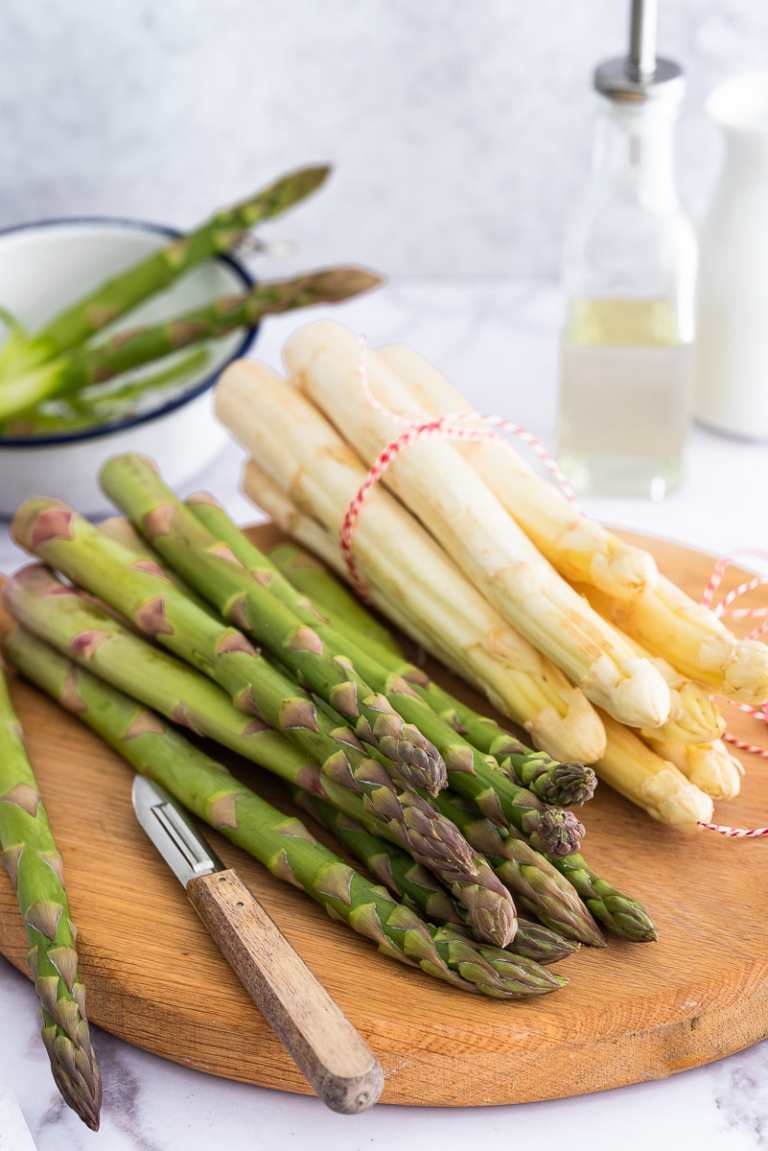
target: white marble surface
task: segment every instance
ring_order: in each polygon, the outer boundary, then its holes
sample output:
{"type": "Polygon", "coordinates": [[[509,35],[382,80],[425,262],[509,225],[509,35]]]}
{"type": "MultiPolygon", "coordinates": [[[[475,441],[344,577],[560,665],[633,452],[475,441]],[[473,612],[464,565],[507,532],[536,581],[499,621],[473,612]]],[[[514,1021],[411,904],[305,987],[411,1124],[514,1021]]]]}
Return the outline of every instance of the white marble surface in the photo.
{"type": "MultiPolygon", "coordinates": [[[[731,1151],[763,1147],[768,1139],[768,1042],[704,1068],[659,1081],[579,1098],[514,1107],[445,1110],[380,1107],[363,1116],[340,1119],[314,1100],[226,1082],[160,1060],[100,1031],[95,1038],[106,1089],[102,1130],[96,1141],[57,1098],[37,1033],[34,991],[25,979],[0,958],[0,1083],[14,1090],[40,1151],[78,1151],[93,1146],[108,1151],[213,1151],[233,1144],[256,1151],[307,1146],[316,1151],[360,1151],[397,1146],[454,1151],[487,1142],[568,1146],[569,1151],[646,1151],[650,1139],[660,1151],[690,1147],[731,1151]]],[[[398,340],[410,342],[437,362],[480,407],[513,418],[553,446],[556,405],[557,292],[551,285],[497,280],[457,282],[405,280],[334,313],[367,336],[372,345],[398,340]]],[[[719,553],[740,545],[767,545],[761,497],[768,478],[768,448],[723,439],[697,428],[691,436],[690,477],[685,489],[659,506],[639,501],[589,501],[587,511],[612,522],[676,538],[719,553]]],[[[254,521],[254,512],[236,490],[243,453],[234,445],[196,485],[211,488],[241,521],[254,521]]],[[[301,320],[289,316],[269,322],[257,346],[259,356],[277,365],[282,341],[301,320]]],[[[10,570],[23,558],[1,533],[0,568],[10,570]]]]}
{"type": "MultiPolygon", "coordinates": [[[[47,216],[93,213],[128,214],[185,226],[295,164],[328,158],[337,166],[334,182],[314,203],[274,227],[298,243],[304,266],[348,257],[407,275],[555,275],[564,220],[586,176],[593,117],[590,76],[596,62],[626,49],[628,0],[487,0],[469,5],[465,0],[171,0],[77,0],[5,0],[0,9],[0,226],[47,216]]],[[[704,95],[717,81],[738,70],[768,64],[768,6],[758,0],[667,0],[659,6],[661,51],[684,64],[689,77],[689,95],[679,133],[682,185],[697,209],[707,200],[719,145],[702,112],[704,95]]]]}

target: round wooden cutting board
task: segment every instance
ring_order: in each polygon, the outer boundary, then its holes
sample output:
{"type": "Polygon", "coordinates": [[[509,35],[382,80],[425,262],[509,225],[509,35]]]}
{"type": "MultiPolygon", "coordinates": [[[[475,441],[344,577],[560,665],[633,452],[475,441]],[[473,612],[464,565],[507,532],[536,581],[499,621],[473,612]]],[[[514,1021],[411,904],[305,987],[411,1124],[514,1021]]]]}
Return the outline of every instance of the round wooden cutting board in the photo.
{"type": "MultiPolygon", "coordinates": [[[[332,920],[306,896],[280,882],[211,830],[206,834],[227,865],[235,867],[378,1055],[386,1074],[383,1103],[452,1106],[504,1104],[568,1096],[667,1076],[737,1051],[768,1036],[768,928],[764,908],[768,844],[760,840],[733,841],[705,831],[686,836],[659,825],[603,785],[579,815],[587,826],[585,855],[598,873],[646,903],[661,933],[657,944],[635,945],[611,942],[607,950],[584,949],[557,968],[571,983],[555,994],[531,1001],[502,1002],[462,993],[380,955],[370,943],[332,920]]],[[[137,825],[130,806],[131,770],[94,735],[34,689],[18,681],[11,686],[65,865],[68,889],[80,936],[81,967],[92,1021],[139,1047],[212,1074],[294,1092],[310,1090],[212,942],[180,887],[137,825]]],[[[743,755],[747,771],[740,798],[717,806],[719,822],[750,827],[768,824],[768,765],[756,755],[743,755]]],[[[713,559],[684,547],[624,534],[652,550],[662,570],[698,599],[711,572],[713,559]]],[[[11,886],[3,869],[0,879],[0,951],[23,971],[27,945],[11,886]]],[[[269,800],[294,813],[281,784],[250,764],[227,755],[229,767],[269,800]]],[[[730,731],[768,746],[764,726],[733,708],[727,710],[730,731]]],[[[489,711],[470,690],[438,670],[436,677],[457,694],[489,711]]],[[[258,528],[252,537],[264,545],[280,538],[272,528],[258,528]]]]}

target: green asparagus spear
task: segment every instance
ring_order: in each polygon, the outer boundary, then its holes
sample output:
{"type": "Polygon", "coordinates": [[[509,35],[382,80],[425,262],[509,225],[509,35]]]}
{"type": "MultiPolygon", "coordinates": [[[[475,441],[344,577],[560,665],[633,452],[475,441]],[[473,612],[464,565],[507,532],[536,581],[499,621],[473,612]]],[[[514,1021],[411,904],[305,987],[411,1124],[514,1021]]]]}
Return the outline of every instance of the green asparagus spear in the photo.
{"type": "MultiPolygon", "coordinates": [[[[271,644],[263,623],[279,600],[292,614],[291,618],[310,626],[325,653],[351,659],[353,667],[436,746],[445,761],[451,785],[478,805],[493,820],[513,823],[540,849],[563,855],[576,849],[584,829],[571,813],[546,807],[539,798],[500,770],[494,758],[481,755],[417,696],[412,687],[401,675],[389,675],[379,662],[328,626],[310,602],[300,595],[210,497],[199,497],[189,508],[179,502],[144,459],[136,456],[121,456],[108,461],[102,471],[102,486],[168,561],[227,617],[237,621],[261,641],[271,644]],[[214,534],[201,530],[207,525],[214,534]]],[[[311,671],[306,664],[299,669],[308,677],[311,671]]],[[[538,762],[539,753],[527,753],[538,762]]]]}
{"type": "Polygon", "coordinates": [[[46,568],[38,564],[25,567],[6,580],[2,590],[3,605],[16,620],[72,659],[95,671],[100,677],[157,710],[178,725],[211,738],[296,785],[317,789],[323,795],[319,768],[282,734],[268,727],[263,721],[237,710],[228,695],[205,676],[135,634],[80,593],[66,587],[46,568]]]}
{"type": "Polygon", "coordinates": [[[177,351],[189,345],[221,336],[238,327],[255,325],[264,316],[321,303],[339,302],[379,284],[381,278],[363,269],[341,267],[303,275],[287,280],[262,282],[244,294],[224,297],[182,315],[158,324],[117,333],[101,344],[74,348],[56,359],[0,378],[0,422],[26,419],[43,400],[66,396],[177,351]]]}
{"type": "MultiPolygon", "coordinates": [[[[98,523],[99,530],[139,556],[153,560],[160,566],[159,558],[151,550],[145,541],[127,519],[121,516],[112,516],[98,523]]],[[[162,567],[163,573],[177,589],[200,608],[221,623],[221,619],[209,605],[170,567],[162,567]]]]}
{"type": "MultiPolygon", "coordinates": [[[[294,802],[310,813],[352,852],[384,886],[427,919],[448,924],[456,928],[463,928],[467,921],[466,912],[430,874],[397,846],[371,834],[358,823],[341,813],[320,797],[298,789],[293,789],[294,802]]],[[[542,925],[518,918],[518,930],[513,941],[505,950],[545,964],[557,962],[578,950],[579,944],[567,940],[554,931],[542,925]]]]}
{"type": "Polygon", "coordinates": [[[79,979],[76,934],[64,888],[62,858],[57,849],[45,807],[24,744],[20,723],[13,708],[5,679],[0,670],[0,844],[2,859],[14,885],[30,948],[25,961],[33,975],[41,1006],[42,1038],[49,1055],[53,1076],[65,1101],[93,1131],[98,1130],[101,1095],[101,1081],[90,1038],[85,1011],[85,988],[79,979]]]}
{"type": "MultiPolygon", "coordinates": [[[[428,677],[424,671],[407,661],[387,632],[359,603],[324,565],[295,545],[283,544],[270,551],[268,557],[297,590],[307,597],[336,630],[365,651],[390,673],[402,676],[442,718],[476,750],[496,758],[517,784],[528,787],[546,803],[568,807],[580,806],[592,797],[598,780],[593,769],[578,763],[559,763],[541,751],[533,752],[493,720],[480,714],[451,695],[428,677]]],[[[206,507],[211,497],[193,495],[188,502],[213,532],[234,548],[231,535],[225,535],[223,526],[206,507]]]]}
{"type": "MultiPolygon", "coordinates": [[[[12,531],[17,542],[64,572],[69,578],[103,600],[146,633],[221,684],[230,693],[239,709],[261,714],[268,705],[261,695],[268,690],[285,694],[286,678],[266,660],[262,660],[240,631],[217,622],[178,591],[153,560],[137,558],[134,552],[109,538],[58,501],[37,498],[24,503],[15,514],[12,531]]],[[[298,675],[303,676],[355,730],[357,751],[362,755],[361,739],[383,754],[394,775],[434,793],[445,782],[445,767],[436,751],[413,726],[404,723],[384,697],[371,692],[345,663],[324,654],[316,634],[269,597],[265,597],[266,612],[262,633],[269,637],[271,649],[298,675]]],[[[317,709],[308,702],[294,705],[287,723],[299,738],[318,726],[317,709]]],[[[324,730],[331,733],[336,725],[325,716],[324,730]]]]}
{"type": "MultiPolygon", "coordinates": [[[[511,835],[505,836],[486,819],[466,818],[448,793],[440,797],[443,812],[458,825],[471,845],[492,859],[499,877],[507,882],[519,905],[565,933],[576,932],[574,937],[597,944],[602,943],[591,918],[584,914],[583,903],[573,898],[577,893],[611,935],[640,942],[656,940],[658,933],[643,906],[598,877],[578,854],[559,860],[551,856],[551,864],[570,882],[566,891],[571,908],[565,912],[556,886],[549,883],[556,875],[539,853],[534,854],[511,835]],[[548,902],[548,911],[542,901],[548,902]]],[[[391,656],[392,644],[382,645],[377,635],[370,636],[365,629],[373,619],[338,580],[312,556],[293,545],[279,545],[268,554],[277,567],[328,617],[335,627],[369,649],[381,663],[408,679],[475,747],[498,756],[519,755],[517,741],[491,720],[478,715],[431,683],[427,687],[423,671],[391,656]]],[[[192,497],[201,516],[206,508],[199,497],[192,497]]],[[[518,761],[512,761],[518,777],[522,773],[518,761]]],[[[574,797],[565,799],[560,792],[560,802],[574,802],[574,797]]],[[[557,765],[567,770],[571,765],[557,765]]]]}
{"type": "MultiPolygon", "coordinates": [[[[289,581],[297,589],[327,616],[337,630],[347,635],[355,642],[359,642],[359,635],[365,636],[398,657],[404,658],[401,650],[387,627],[378,621],[316,557],[293,543],[282,543],[270,548],[267,553],[267,558],[289,581]]],[[[207,494],[202,493],[191,497],[187,502],[191,505],[208,503],[207,494]]],[[[210,523],[201,517],[210,530],[214,530],[210,523]]]]}
{"type": "Polygon", "coordinates": [[[481,945],[425,923],[409,909],[395,902],[384,889],[374,886],[316,840],[298,819],[287,817],[233,778],[227,770],[189,743],[157,715],[76,665],[22,629],[17,629],[6,639],[5,652],[20,671],[96,731],[138,771],[154,779],[199,817],[256,858],[276,876],[307,892],[336,920],[341,920],[376,943],[384,954],[421,969],[461,989],[500,998],[515,998],[553,991],[567,982],[525,958],[481,945]]]}
{"type": "Polygon", "coordinates": [[[550,861],[573,885],[592,913],[604,926],[607,932],[614,937],[634,942],[655,942],[658,937],[658,932],[650,916],[642,904],[626,895],[598,876],[579,853],[574,853],[567,861],[550,856],[550,861]]]}
{"type": "Polygon", "coordinates": [[[447,791],[441,794],[437,802],[444,815],[454,821],[474,848],[486,857],[500,880],[510,889],[517,904],[527,912],[534,915],[545,925],[568,939],[592,946],[605,947],[605,941],[591,914],[573,887],[551,864],[545,856],[531,848],[514,828],[503,829],[483,817],[462,797],[447,791]]]}
{"type": "MultiPolygon", "coordinates": [[[[245,754],[298,786],[319,790],[343,811],[410,850],[416,859],[437,873],[467,908],[475,926],[501,947],[511,940],[516,929],[514,906],[508,892],[484,860],[475,854],[457,830],[423,798],[409,789],[399,789],[377,761],[367,758],[349,729],[340,729],[295,685],[261,659],[253,660],[249,698],[258,704],[258,713],[247,722],[209,682],[146,643],[53,576],[43,565],[32,565],[14,574],[3,587],[3,604],[17,620],[79,662],[83,662],[162,713],[245,754]],[[309,762],[285,757],[278,732],[265,730],[268,722],[283,732],[309,756],[309,762]]],[[[185,618],[198,619],[197,637],[205,638],[200,616],[219,635],[215,622],[177,594],[175,614],[163,615],[178,627],[185,618]]],[[[225,660],[249,654],[240,647],[218,641],[225,660]]]]}
{"type": "Polygon", "coordinates": [[[161,370],[130,379],[119,386],[106,391],[100,386],[92,391],[87,388],[63,399],[41,404],[22,418],[11,419],[0,425],[2,435],[18,437],[39,437],[70,433],[74,431],[118,422],[138,415],[138,400],[150,396],[153,406],[184,388],[195,373],[201,373],[210,361],[210,351],[205,348],[197,348],[161,370]]]}
{"type": "Polygon", "coordinates": [[[255,224],[275,217],[309,195],[325,181],[330,169],[322,165],[293,171],[237,205],[219,212],[193,232],[175,239],[137,264],[108,281],[58,315],[30,339],[18,336],[7,344],[0,359],[0,374],[31,368],[52,359],[68,349],[82,343],[95,333],[116,320],[147,298],[168,287],[198,263],[230,250],[255,224]]]}
{"type": "Polygon", "coordinates": [[[228,546],[209,533],[193,512],[180,502],[143,457],[128,455],[113,457],[102,469],[100,480],[104,490],[167,561],[225,617],[262,643],[298,677],[328,702],[333,709],[354,726],[357,735],[392,759],[412,786],[423,786],[433,794],[446,783],[445,765],[438,751],[419,729],[416,716],[405,724],[379,684],[372,689],[343,651],[334,650],[314,625],[322,625],[316,613],[296,614],[290,605],[272,595],[269,588],[249,573],[228,546]]]}
{"type": "Polygon", "coordinates": [[[653,942],[659,937],[650,915],[642,905],[597,876],[578,852],[564,858],[534,852],[513,827],[501,828],[486,819],[463,798],[444,790],[436,799],[437,806],[465,836],[470,844],[489,859],[498,877],[509,887],[520,906],[536,915],[544,923],[569,938],[603,947],[604,942],[595,922],[586,912],[587,908],[612,936],[632,942],[653,942]],[[560,872],[560,884],[556,879],[556,872],[560,872]]]}

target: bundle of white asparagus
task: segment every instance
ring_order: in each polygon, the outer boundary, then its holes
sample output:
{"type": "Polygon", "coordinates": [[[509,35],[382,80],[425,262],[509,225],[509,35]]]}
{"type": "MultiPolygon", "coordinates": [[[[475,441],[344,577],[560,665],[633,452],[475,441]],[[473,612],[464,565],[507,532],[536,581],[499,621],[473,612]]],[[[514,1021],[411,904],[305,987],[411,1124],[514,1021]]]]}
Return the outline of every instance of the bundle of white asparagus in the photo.
{"type": "MultiPolygon", "coordinates": [[[[515,453],[495,444],[420,440],[396,457],[362,506],[354,538],[354,557],[372,603],[402,630],[484,694],[496,708],[527,730],[534,744],[557,758],[594,763],[599,776],[661,821],[686,830],[712,818],[712,799],[737,794],[740,775],[720,739],[724,725],[705,685],[733,699],[757,704],[768,698],[768,646],[736,640],[712,613],[699,607],[658,574],[652,557],[576,513],[552,484],[538,478],[515,453]]],[[[238,361],[225,372],[217,388],[217,413],[251,453],[244,480],[245,491],[275,522],[349,580],[338,540],[344,515],[375,458],[404,428],[370,403],[359,383],[359,345],[352,331],[325,321],[301,329],[286,345],[287,381],[255,361],[238,361]]],[[[441,414],[472,409],[435,369],[409,348],[394,347],[367,354],[367,376],[371,392],[389,412],[421,422],[441,414]]]]}

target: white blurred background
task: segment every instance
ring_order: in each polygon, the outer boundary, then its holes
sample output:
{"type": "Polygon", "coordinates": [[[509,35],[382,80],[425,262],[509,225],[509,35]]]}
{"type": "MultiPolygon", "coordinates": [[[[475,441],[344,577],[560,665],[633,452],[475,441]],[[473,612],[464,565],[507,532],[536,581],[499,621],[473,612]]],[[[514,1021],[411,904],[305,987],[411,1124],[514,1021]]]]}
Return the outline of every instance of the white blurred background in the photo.
{"type": "MultiPolygon", "coordinates": [[[[298,244],[296,258],[264,271],[355,259],[396,275],[555,277],[565,217],[586,176],[592,125],[591,69],[597,60],[625,50],[628,0],[231,0],[5,0],[0,11],[0,226],[51,216],[96,213],[138,216],[184,227],[293,166],[328,158],[336,167],[333,181],[316,201],[273,227],[273,234],[298,244]]],[[[697,215],[705,205],[719,158],[719,143],[703,112],[704,95],[717,81],[736,71],[768,63],[768,4],[763,0],[661,0],[660,51],[682,62],[689,75],[689,94],[679,132],[680,183],[697,215]]]]}

